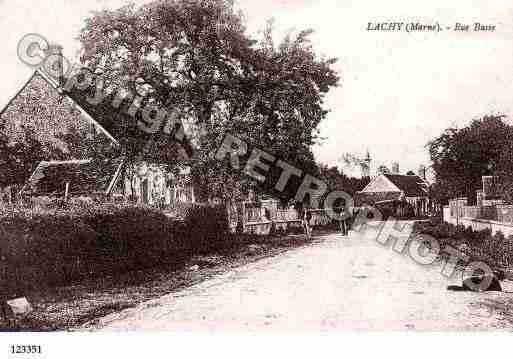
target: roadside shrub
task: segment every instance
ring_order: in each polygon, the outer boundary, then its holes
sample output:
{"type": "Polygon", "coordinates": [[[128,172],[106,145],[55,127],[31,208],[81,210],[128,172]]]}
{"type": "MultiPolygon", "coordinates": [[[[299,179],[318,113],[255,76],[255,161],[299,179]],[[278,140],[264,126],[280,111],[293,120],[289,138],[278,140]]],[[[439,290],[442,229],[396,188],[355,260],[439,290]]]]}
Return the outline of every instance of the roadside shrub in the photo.
{"type": "Polygon", "coordinates": [[[163,215],[160,211],[145,207],[128,205],[92,205],[85,208],[82,204],[78,207],[70,206],[64,209],[26,209],[0,210],[0,284],[4,290],[13,295],[38,287],[63,285],[80,278],[98,276],[117,272],[150,267],[169,262],[174,263],[191,254],[188,248],[189,232],[183,223],[177,222],[163,215]]]}
{"type": "Polygon", "coordinates": [[[469,245],[479,245],[479,243],[492,236],[492,233],[490,229],[483,229],[485,230],[473,231],[469,234],[468,239],[467,241],[469,245]]]}
{"type": "Polygon", "coordinates": [[[438,226],[444,223],[442,217],[438,216],[437,217],[433,217],[429,219],[429,222],[428,222],[430,226],[438,226]]]}
{"type": "Polygon", "coordinates": [[[45,202],[40,205],[27,207],[0,207],[0,285],[3,291],[11,296],[20,295],[36,288],[65,285],[79,279],[92,278],[133,270],[153,267],[164,264],[176,264],[183,263],[191,256],[219,249],[232,242],[229,230],[228,216],[225,206],[186,205],[183,209],[183,221],[168,217],[161,211],[148,207],[119,203],[101,204],[85,200],[76,200],[57,205],[45,202]]]}
{"type": "Polygon", "coordinates": [[[21,291],[25,288],[41,284],[56,285],[61,284],[74,277],[79,271],[78,264],[94,241],[97,234],[75,214],[56,211],[22,211],[16,210],[1,215],[0,233],[1,279],[3,287],[15,292],[21,291]]]}
{"type": "Polygon", "coordinates": [[[492,267],[501,268],[508,267],[513,265],[513,236],[506,238],[503,233],[497,232],[494,236],[489,228],[482,230],[474,231],[470,226],[466,228],[462,225],[457,226],[444,222],[437,225],[431,225],[431,223],[423,222],[416,224],[415,229],[416,233],[426,234],[438,239],[442,248],[446,245],[450,245],[455,248],[465,248],[464,252],[473,260],[483,261],[492,267]]]}
{"type": "Polygon", "coordinates": [[[225,241],[229,235],[229,224],[227,211],[225,206],[221,205],[192,205],[185,210],[184,223],[189,232],[190,245],[194,247],[201,247],[213,245],[217,243],[225,241]]]}
{"type": "Polygon", "coordinates": [[[168,256],[176,255],[176,251],[184,247],[182,239],[176,235],[179,224],[173,221],[158,210],[141,206],[123,206],[111,205],[97,208],[85,212],[84,222],[97,233],[93,249],[96,254],[106,259],[111,259],[113,266],[124,266],[128,269],[156,265],[165,260],[168,256]]]}
{"type": "Polygon", "coordinates": [[[443,222],[437,225],[433,225],[429,222],[417,222],[415,226],[415,231],[421,233],[429,235],[437,239],[441,239],[450,237],[454,235],[455,230],[450,224],[443,222]]]}

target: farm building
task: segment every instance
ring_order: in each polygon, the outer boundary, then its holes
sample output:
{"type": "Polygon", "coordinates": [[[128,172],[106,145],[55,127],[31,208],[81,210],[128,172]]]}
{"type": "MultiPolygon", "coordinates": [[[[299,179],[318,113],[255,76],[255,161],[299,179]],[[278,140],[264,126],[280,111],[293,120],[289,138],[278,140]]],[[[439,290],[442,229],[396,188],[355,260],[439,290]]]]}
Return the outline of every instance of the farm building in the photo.
{"type": "Polygon", "coordinates": [[[361,207],[366,205],[375,207],[381,210],[384,215],[390,215],[400,217],[419,217],[427,215],[429,208],[428,187],[428,183],[420,177],[415,175],[385,174],[381,174],[376,177],[361,191],[356,193],[355,198],[355,207],[361,207]]]}
{"type": "MultiPolygon", "coordinates": [[[[138,116],[130,117],[126,112],[126,105],[114,111],[105,104],[96,104],[88,100],[91,94],[75,90],[65,91],[63,78],[56,79],[43,69],[38,69],[7,104],[0,113],[0,124],[11,145],[21,143],[38,145],[28,163],[23,164],[26,169],[20,182],[26,182],[21,193],[28,195],[55,196],[64,195],[67,182],[70,195],[98,195],[129,196],[139,202],[154,204],[161,202],[185,201],[190,202],[195,201],[194,191],[187,168],[181,169],[177,175],[173,175],[169,170],[177,161],[185,161],[192,156],[192,146],[186,136],[180,141],[171,136],[155,139],[141,131],[140,142],[135,148],[150,154],[158,153],[164,160],[147,160],[128,163],[124,160],[123,151],[113,151],[112,148],[123,149],[123,136],[127,122],[137,130],[138,116]],[[110,148],[107,152],[118,153],[102,159],[93,157],[84,144],[100,143],[110,148]]],[[[48,51],[60,52],[60,47],[53,46],[48,51]]]]}

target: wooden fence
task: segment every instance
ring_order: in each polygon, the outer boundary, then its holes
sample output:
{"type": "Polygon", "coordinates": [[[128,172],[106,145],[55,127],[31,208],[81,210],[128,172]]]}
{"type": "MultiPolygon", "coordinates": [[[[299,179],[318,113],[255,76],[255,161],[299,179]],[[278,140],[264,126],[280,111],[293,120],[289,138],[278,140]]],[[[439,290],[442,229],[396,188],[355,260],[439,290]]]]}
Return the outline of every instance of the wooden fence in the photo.
{"type": "MultiPolygon", "coordinates": [[[[281,208],[275,204],[261,205],[254,203],[244,202],[246,203],[238,203],[228,207],[228,212],[230,220],[230,226],[233,232],[236,230],[238,221],[243,228],[243,230],[252,233],[267,233],[273,224],[278,228],[287,229],[289,225],[294,226],[299,226],[301,222],[300,214],[295,208],[281,208]]],[[[324,227],[333,224],[333,219],[329,215],[328,211],[324,209],[310,210],[312,217],[309,224],[314,227],[324,227]]]]}
{"type": "Polygon", "coordinates": [[[298,213],[295,209],[272,209],[261,207],[263,208],[244,208],[244,223],[252,222],[275,221],[288,221],[300,219],[298,213]]]}

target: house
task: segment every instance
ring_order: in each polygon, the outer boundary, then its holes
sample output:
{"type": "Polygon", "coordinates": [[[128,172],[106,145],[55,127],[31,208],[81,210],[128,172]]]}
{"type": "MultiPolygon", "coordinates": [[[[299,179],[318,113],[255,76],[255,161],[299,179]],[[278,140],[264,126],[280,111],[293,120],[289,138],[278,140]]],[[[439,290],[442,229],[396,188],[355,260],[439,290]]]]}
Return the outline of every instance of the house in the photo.
{"type": "Polygon", "coordinates": [[[41,161],[22,189],[22,194],[34,197],[63,197],[67,195],[73,197],[83,196],[100,198],[105,197],[119,198],[125,196],[131,196],[139,202],[152,205],[158,205],[179,203],[192,203],[196,202],[194,188],[191,184],[186,170],[181,170],[178,176],[168,172],[162,166],[141,164],[138,168],[138,173],[131,178],[126,176],[124,182],[121,175],[124,164],[121,158],[109,159],[54,161],[41,161]]]}
{"type": "Polygon", "coordinates": [[[382,212],[384,216],[409,217],[418,217],[427,215],[429,209],[430,203],[428,195],[428,183],[420,177],[416,175],[386,174],[377,175],[362,191],[355,193],[355,207],[362,207],[366,205],[376,207],[382,212]]]}
{"type": "MultiPolygon", "coordinates": [[[[185,135],[179,142],[172,135],[162,139],[154,140],[152,136],[141,131],[141,144],[145,144],[147,153],[164,153],[165,163],[154,161],[140,161],[129,163],[120,155],[106,159],[90,158],[89,154],[82,150],[84,140],[90,143],[106,142],[113,147],[122,148],[124,126],[129,122],[135,129],[140,113],[133,117],[127,117],[126,108],[131,104],[126,104],[118,109],[107,109],[110,103],[96,105],[87,100],[91,94],[74,90],[66,91],[64,87],[65,78],[52,76],[43,69],[37,69],[22,87],[0,112],[0,125],[7,134],[11,144],[35,141],[45,150],[28,167],[34,169],[32,175],[27,172],[27,182],[21,191],[25,194],[59,196],[63,194],[67,183],[70,195],[94,195],[98,194],[129,197],[143,203],[152,204],[163,202],[169,204],[175,201],[195,202],[194,188],[187,169],[181,169],[177,176],[169,172],[166,164],[188,159],[192,156],[192,146],[185,135]],[[28,131],[32,137],[28,138],[28,131]]],[[[48,51],[60,53],[61,47],[52,45],[48,51]]]]}
{"type": "Polygon", "coordinates": [[[154,164],[142,163],[136,169],[134,177],[125,177],[124,183],[120,177],[119,181],[120,185],[118,191],[113,193],[114,196],[120,196],[122,191],[126,194],[135,198],[140,202],[153,205],[160,204],[164,204],[168,205],[176,203],[196,203],[195,189],[190,174],[190,167],[180,169],[178,174],[176,175],[166,170],[166,166],[161,164],[154,164]]]}

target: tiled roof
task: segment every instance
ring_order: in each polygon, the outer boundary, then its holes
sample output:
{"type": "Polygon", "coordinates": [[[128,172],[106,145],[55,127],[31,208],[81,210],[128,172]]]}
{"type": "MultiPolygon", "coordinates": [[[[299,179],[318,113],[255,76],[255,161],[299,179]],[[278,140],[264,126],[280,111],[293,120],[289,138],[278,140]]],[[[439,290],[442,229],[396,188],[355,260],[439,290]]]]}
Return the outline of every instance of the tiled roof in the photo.
{"type": "Polygon", "coordinates": [[[366,204],[369,205],[373,205],[378,202],[400,200],[401,192],[356,192],[354,199],[355,206],[360,207],[366,204]]]}
{"type": "Polygon", "coordinates": [[[422,197],[427,195],[427,186],[426,182],[422,180],[419,176],[412,175],[383,174],[389,180],[396,186],[404,192],[406,197],[422,197]]]}
{"type": "Polygon", "coordinates": [[[111,185],[113,181],[119,174],[119,170],[122,163],[122,159],[112,160],[98,160],[94,161],[90,160],[58,161],[42,161],[36,169],[30,178],[22,191],[27,194],[43,196],[63,196],[65,192],[66,183],[69,183],[69,193],[72,195],[78,195],[98,193],[106,193],[111,190],[111,185]]]}

